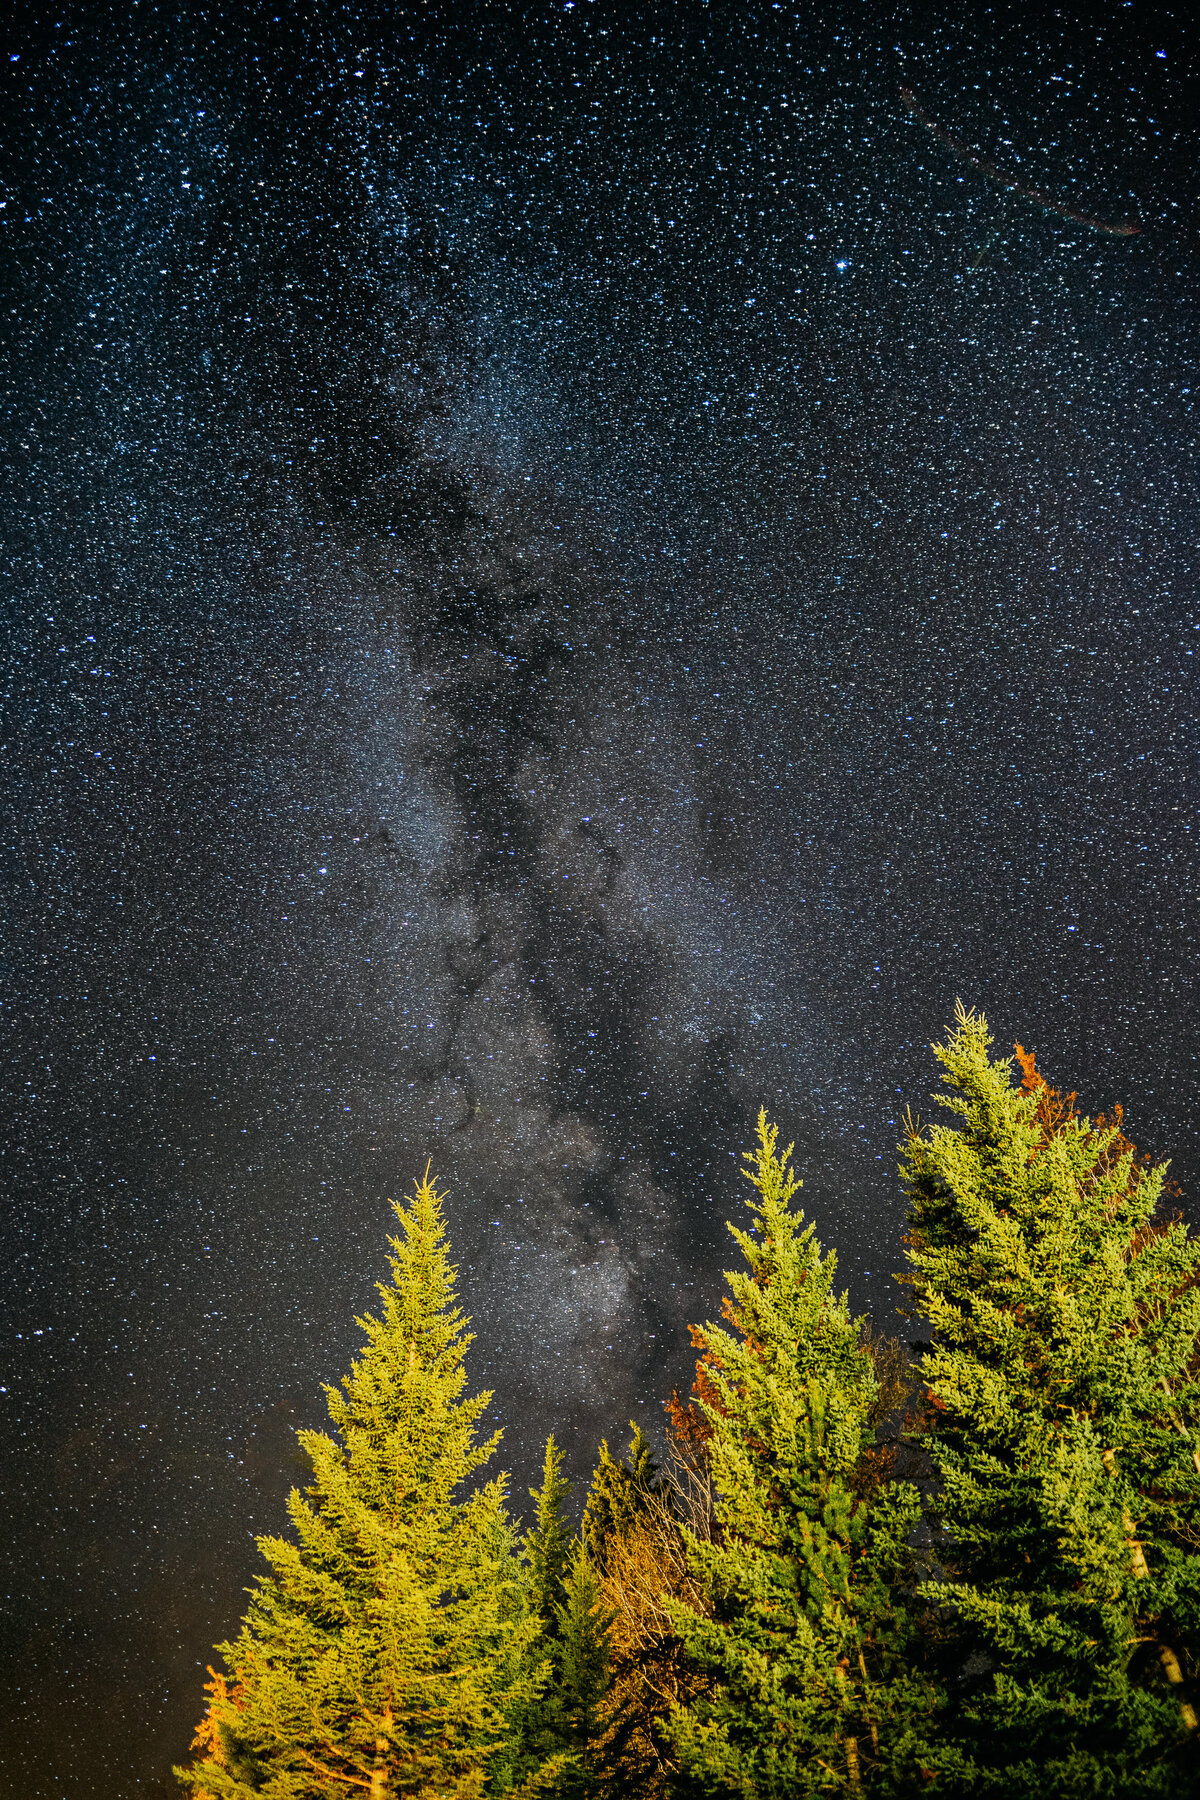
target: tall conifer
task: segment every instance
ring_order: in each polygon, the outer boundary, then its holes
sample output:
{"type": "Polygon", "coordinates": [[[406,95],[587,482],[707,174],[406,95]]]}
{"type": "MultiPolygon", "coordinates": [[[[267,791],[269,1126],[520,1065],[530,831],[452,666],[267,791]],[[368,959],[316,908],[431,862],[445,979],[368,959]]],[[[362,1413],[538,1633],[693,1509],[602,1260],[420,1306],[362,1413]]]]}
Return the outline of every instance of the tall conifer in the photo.
{"type": "Polygon", "coordinates": [[[542,1633],[531,1653],[548,1676],[523,1725],[526,1753],[539,1759],[547,1770],[558,1765],[545,1790],[552,1800],[596,1800],[612,1791],[621,1736],[607,1703],[611,1684],[609,1642],[612,1614],[602,1602],[598,1577],[581,1540],[572,1544],[562,1513],[570,1485],[562,1474],[563,1458],[552,1437],[547,1441],[541,1485],[529,1491],[535,1503],[535,1522],[523,1541],[530,1602],[541,1621],[542,1633]]]}
{"type": "Polygon", "coordinates": [[[563,1582],[571,1551],[570,1535],[563,1517],[563,1509],[571,1484],[562,1474],[563,1458],[552,1435],[547,1439],[541,1486],[528,1492],[535,1503],[535,1522],[523,1541],[530,1595],[534,1608],[549,1636],[557,1635],[557,1611],[563,1597],[563,1582]]]}
{"type": "Polygon", "coordinates": [[[704,1611],[676,1603],[672,1608],[691,1663],[710,1685],[689,1704],[676,1706],[668,1725],[679,1763],[674,1788],[679,1796],[739,1796],[749,1800],[789,1800],[887,1785],[903,1760],[907,1713],[918,1713],[927,1701],[921,1682],[905,1673],[906,1625],[890,1594],[908,1574],[907,1537],[919,1514],[916,1491],[900,1484],[878,1488],[871,1503],[858,1490],[856,1475],[873,1435],[868,1420],[877,1391],[872,1364],[844,1298],[833,1291],[836,1257],[825,1254],[790,1202],[799,1185],[764,1114],[759,1114],[758,1147],[749,1160],[751,1231],[730,1227],[747,1267],[726,1275],[725,1329],[710,1323],[692,1334],[704,1354],[704,1380],[698,1401],[712,1431],[708,1441],[718,1534],[712,1543],[691,1536],[691,1555],[707,1603],[704,1611]]]}
{"type": "MultiPolygon", "coordinates": [[[[571,1541],[562,1510],[571,1485],[562,1475],[563,1458],[552,1436],[547,1439],[541,1485],[528,1491],[535,1504],[534,1523],[523,1539],[525,1603],[539,1629],[525,1649],[525,1665],[533,1700],[511,1716],[511,1772],[523,1776],[554,1759],[560,1762],[569,1754],[571,1734],[565,1714],[561,1673],[560,1609],[565,1595],[564,1579],[570,1561],[571,1541]]],[[[563,1767],[551,1790],[557,1795],[568,1772],[563,1767]]]]}
{"type": "Polygon", "coordinates": [[[609,1635],[614,1615],[604,1607],[599,1580],[581,1541],[576,1541],[566,1566],[562,1600],[556,1609],[558,1632],[556,1683],[564,1729],[563,1746],[573,1759],[561,1774],[556,1792],[564,1800],[599,1800],[600,1795],[613,1793],[622,1734],[606,1705],[611,1685],[609,1635]]]}
{"type": "Polygon", "coordinates": [[[930,1402],[926,1443],[937,1471],[947,1570],[924,1590],[950,1623],[959,1675],[929,1754],[941,1791],[1044,1800],[1070,1795],[1168,1796],[1200,1791],[1196,1722],[1197,1625],[1200,1620],[1200,1461],[1196,1455],[1200,1245],[1159,1210],[1164,1170],[1140,1165],[1116,1125],[1079,1118],[1070,1101],[1051,1107],[1036,1081],[1018,1089],[1009,1060],[991,1060],[986,1021],[959,1008],[954,1029],[935,1047],[955,1124],[910,1131],[905,1152],[914,1310],[934,1327],[934,1346],[923,1362],[930,1402]]]}
{"type": "Polygon", "coordinates": [[[379,1284],[381,1311],[360,1320],[367,1344],[343,1386],[326,1388],[333,1434],[304,1431],[299,1436],[312,1465],[313,1483],[288,1501],[294,1537],[259,1540],[271,1571],[258,1580],[238,1638],[220,1648],[232,1675],[214,1685],[204,1756],[179,1776],[191,1792],[218,1800],[323,1800],[335,1796],[428,1796],[476,1800],[490,1780],[503,1784],[511,1720],[532,1699],[527,1650],[539,1622],[523,1612],[513,1536],[503,1507],[504,1477],[470,1488],[495,1451],[499,1433],[479,1443],[476,1429],[491,1395],[464,1398],[464,1355],[472,1339],[458,1307],[439,1196],[427,1170],[408,1206],[394,1204],[400,1234],[391,1240],[391,1282],[379,1284]]]}

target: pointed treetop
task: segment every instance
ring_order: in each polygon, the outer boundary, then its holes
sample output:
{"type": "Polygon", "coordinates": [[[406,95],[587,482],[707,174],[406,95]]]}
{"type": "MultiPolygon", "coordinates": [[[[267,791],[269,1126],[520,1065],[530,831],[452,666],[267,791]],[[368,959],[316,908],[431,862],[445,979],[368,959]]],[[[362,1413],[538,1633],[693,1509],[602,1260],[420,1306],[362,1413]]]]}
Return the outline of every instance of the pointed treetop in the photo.
{"type": "Polygon", "coordinates": [[[563,1596],[563,1579],[569,1553],[569,1536],[562,1512],[571,1484],[562,1474],[564,1458],[552,1435],[547,1440],[541,1486],[528,1490],[535,1503],[535,1524],[525,1537],[524,1546],[534,1605],[544,1624],[553,1632],[557,1607],[563,1596]]]}
{"type": "Polygon", "coordinates": [[[983,1263],[990,1255],[1006,1262],[1014,1252],[1008,1240],[1016,1231],[1048,1275],[1057,1270],[1063,1280],[1074,1256],[1093,1253],[1112,1232],[1125,1237],[1147,1224],[1161,1194],[1166,1165],[1150,1168],[1122,1134],[1120,1117],[1089,1119],[1076,1111],[1074,1095],[1060,1095],[1048,1087],[1029,1053],[1016,1046],[1024,1082],[1014,1082],[1014,1058],[992,1058],[986,1017],[960,1004],[944,1042],[933,1047],[942,1068],[943,1091],[937,1102],[957,1116],[957,1124],[908,1130],[901,1169],[910,1192],[910,1241],[919,1271],[922,1257],[943,1250],[983,1263]]]}
{"type": "MultiPolygon", "coordinates": [[[[730,1223],[727,1228],[745,1256],[745,1269],[724,1272],[729,1291],[722,1305],[723,1315],[750,1352],[770,1366],[792,1368],[799,1356],[801,1366],[813,1355],[820,1364],[835,1343],[847,1376],[863,1365],[857,1349],[858,1326],[850,1316],[847,1295],[835,1293],[836,1253],[824,1251],[801,1211],[790,1204],[801,1185],[790,1164],[793,1146],[778,1154],[778,1130],[760,1109],[755,1150],[744,1154],[751,1167],[741,1171],[755,1191],[746,1201],[754,1220],[750,1233],[730,1223]]],[[[693,1330],[694,1343],[705,1352],[710,1369],[730,1368],[728,1334],[712,1323],[693,1330]]]]}
{"type": "Polygon", "coordinates": [[[750,1169],[740,1171],[754,1187],[759,1196],[757,1201],[747,1200],[747,1204],[757,1215],[767,1207],[786,1208],[792,1197],[802,1185],[790,1164],[795,1142],[789,1144],[780,1157],[776,1154],[778,1127],[768,1121],[765,1108],[760,1108],[757,1121],[757,1145],[753,1151],[743,1152],[743,1160],[754,1166],[750,1169]]]}
{"type": "Polygon", "coordinates": [[[1160,1214],[1166,1165],[1151,1165],[1122,1134],[1120,1120],[1089,1119],[1043,1082],[1027,1052],[1019,1052],[1025,1083],[1015,1086],[1011,1059],[990,1059],[986,1020],[964,1013],[938,1050],[956,1121],[909,1137],[902,1166],[909,1199],[909,1280],[918,1312],[937,1333],[937,1349],[925,1363],[926,1381],[962,1399],[967,1365],[998,1371],[1024,1370],[1026,1403],[1056,1419],[1065,1411],[1108,1416],[1119,1393],[1121,1416],[1130,1421],[1161,1377],[1172,1390],[1187,1378],[1200,1298],[1192,1290],[1199,1249],[1181,1221],[1160,1214]]]}
{"type": "Polygon", "coordinates": [[[522,1579],[504,1506],[505,1478],[476,1479],[494,1452],[498,1434],[480,1443],[476,1429],[490,1395],[467,1395],[464,1356],[470,1337],[456,1298],[439,1194],[428,1167],[405,1204],[393,1206],[400,1229],[391,1241],[391,1281],[379,1284],[380,1309],[358,1321],[367,1338],[347,1380],[326,1389],[334,1433],[301,1432],[298,1439],[311,1464],[311,1483],[288,1500],[293,1535],[258,1539],[269,1568],[257,1582],[237,1640],[220,1647],[233,1680],[213,1692],[213,1730],[199,1746],[202,1758],[184,1777],[197,1795],[244,1800],[251,1794],[433,1794],[478,1800],[510,1736],[510,1720],[531,1706],[540,1682],[529,1656],[541,1626],[521,1605],[522,1579]]]}

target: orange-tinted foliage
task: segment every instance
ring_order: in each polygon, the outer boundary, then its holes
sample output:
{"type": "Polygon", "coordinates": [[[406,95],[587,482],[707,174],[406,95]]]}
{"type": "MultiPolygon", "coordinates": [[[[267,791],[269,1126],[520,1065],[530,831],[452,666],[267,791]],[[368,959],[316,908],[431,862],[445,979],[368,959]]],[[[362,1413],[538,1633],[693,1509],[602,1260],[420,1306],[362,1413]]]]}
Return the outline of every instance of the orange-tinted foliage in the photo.
{"type": "Polygon", "coordinates": [[[228,1679],[208,1666],[209,1681],[204,1684],[204,1691],[211,1696],[209,1707],[196,1729],[191,1748],[208,1761],[223,1765],[224,1759],[214,1708],[228,1699],[228,1679]]]}
{"type": "Polygon", "coordinates": [[[722,1411],[720,1396],[712,1381],[710,1371],[721,1366],[720,1359],[712,1350],[702,1326],[689,1325],[689,1332],[693,1348],[699,1351],[690,1397],[685,1402],[676,1389],[664,1406],[668,1416],[670,1435],[676,1452],[684,1462],[691,1464],[705,1459],[707,1445],[712,1435],[712,1426],[698,1401],[718,1412],[722,1411]]]}
{"type": "Polygon", "coordinates": [[[669,1424],[669,1432],[674,1444],[689,1461],[701,1454],[712,1436],[712,1424],[692,1400],[684,1401],[676,1388],[665,1405],[669,1424]]]}
{"type": "Polygon", "coordinates": [[[1039,1098],[1035,1117],[1047,1139],[1078,1116],[1076,1104],[1077,1094],[1073,1092],[1066,1094],[1051,1087],[1036,1066],[1035,1053],[1026,1051],[1019,1042],[1014,1045],[1015,1057],[1023,1072],[1022,1086],[1026,1091],[1035,1092],[1039,1098]]]}
{"type": "MultiPolygon", "coordinates": [[[[209,1680],[204,1685],[204,1691],[211,1696],[207,1711],[196,1728],[191,1747],[200,1761],[220,1767],[226,1767],[226,1760],[215,1709],[229,1700],[238,1705],[241,1690],[237,1681],[231,1688],[225,1675],[216,1671],[209,1664],[208,1669],[209,1680]]],[[[194,1800],[213,1800],[204,1791],[198,1790],[194,1800]]]]}
{"type": "MultiPolygon", "coordinates": [[[[1036,1066],[1035,1055],[1018,1043],[1014,1045],[1015,1057],[1023,1072],[1022,1087],[1038,1096],[1036,1119],[1047,1139],[1080,1116],[1075,1091],[1067,1094],[1050,1086],[1036,1066]]],[[[1115,1133],[1099,1165],[1100,1173],[1107,1173],[1127,1155],[1132,1159],[1134,1181],[1138,1180],[1153,1164],[1153,1157],[1140,1151],[1123,1133],[1123,1106],[1116,1102],[1111,1114],[1098,1114],[1091,1123],[1095,1134],[1111,1131],[1115,1133]]],[[[1176,1183],[1166,1182],[1163,1192],[1175,1197],[1180,1191],[1176,1183]]],[[[1157,1222],[1147,1230],[1157,1236],[1171,1221],[1157,1222]]]]}

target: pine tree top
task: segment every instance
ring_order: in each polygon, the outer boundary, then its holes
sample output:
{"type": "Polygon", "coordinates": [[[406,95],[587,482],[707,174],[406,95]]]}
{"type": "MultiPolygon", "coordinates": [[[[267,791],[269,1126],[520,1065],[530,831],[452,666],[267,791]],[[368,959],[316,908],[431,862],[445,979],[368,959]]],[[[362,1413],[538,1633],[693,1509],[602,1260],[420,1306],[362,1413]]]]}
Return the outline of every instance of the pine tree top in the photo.
{"type": "MultiPolygon", "coordinates": [[[[716,1429],[723,1417],[763,1407],[774,1412],[784,1394],[794,1395],[793,1405],[810,1405],[805,1385],[815,1380],[855,1395],[855,1415],[869,1405],[875,1383],[870,1362],[860,1346],[860,1322],[851,1316],[847,1294],[835,1291],[836,1254],[823,1251],[813,1227],[791,1203],[801,1185],[790,1164],[793,1145],[778,1153],[778,1129],[759,1111],[757,1146],[744,1157],[751,1166],[742,1172],[755,1192],[745,1200],[753,1219],[749,1232],[730,1223],[728,1229],[744,1254],[746,1267],[724,1273],[728,1291],[721,1311],[732,1332],[711,1321],[692,1332],[705,1364],[704,1390],[697,1399],[716,1429]]],[[[853,1462],[861,1443],[857,1425],[846,1438],[844,1454],[853,1462]]]]}
{"type": "Polygon", "coordinates": [[[938,1477],[937,1510],[944,1533],[941,1577],[922,1586],[971,1670],[949,1728],[960,1770],[978,1770],[978,1786],[1010,1792],[1182,1793],[1163,1755],[1197,1729],[1191,1700],[1168,1692],[1185,1681],[1176,1646],[1194,1629],[1194,1521],[1200,1465],[1191,1432],[1199,1393],[1194,1374],[1200,1318],[1200,1244],[1159,1210],[1166,1168],[1139,1157],[1115,1120],[1089,1119],[1044,1083],[1031,1057],[1017,1047],[1024,1083],[1016,1085],[1011,1058],[993,1058],[986,1019],[960,1005],[944,1042],[935,1047],[953,1125],[908,1126],[902,1164],[910,1205],[909,1257],[915,1310],[933,1325],[935,1341],[922,1361],[929,1402],[923,1441],[938,1477]]]}
{"type": "Polygon", "coordinates": [[[288,1500],[294,1537],[258,1540],[271,1571],[258,1579],[238,1639],[220,1648],[234,1679],[213,1697],[210,1753],[182,1777],[197,1793],[237,1800],[262,1792],[280,1797],[363,1791],[476,1800],[506,1740],[509,1714],[530,1703],[540,1679],[525,1662],[541,1624],[524,1609],[513,1535],[503,1506],[504,1478],[477,1485],[472,1479],[492,1455],[500,1433],[477,1443],[476,1425],[491,1395],[464,1398],[464,1354],[471,1340],[457,1302],[439,1195],[427,1169],[407,1204],[392,1204],[400,1229],[391,1240],[391,1281],[379,1284],[381,1308],[360,1320],[367,1342],[344,1383],[326,1389],[335,1435],[310,1431],[299,1434],[312,1466],[311,1485],[288,1500]]]}
{"type": "MultiPolygon", "coordinates": [[[[1021,1391],[1035,1408],[1053,1413],[1137,1410],[1157,1383],[1183,1379],[1200,1327],[1200,1247],[1181,1223],[1158,1217],[1166,1165],[1146,1166],[1115,1124],[1078,1115],[1070,1104],[1048,1113],[1036,1083],[1014,1084],[1012,1058],[991,1058],[987,1021],[959,1006],[953,1030],[935,1049],[947,1091],[937,1101],[956,1116],[955,1126],[910,1127],[903,1148],[903,1171],[910,1198],[909,1255],[917,1307],[936,1329],[938,1349],[925,1368],[935,1391],[985,1379],[967,1367],[992,1369],[1003,1382],[1010,1407],[1021,1391]]],[[[991,1379],[974,1395],[978,1406],[993,1406],[999,1391],[991,1379]]]]}
{"type": "MultiPolygon", "coordinates": [[[[408,1203],[390,1202],[400,1231],[389,1239],[391,1281],[377,1283],[382,1308],[357,1318],[367,1343],[341,1386],[325,1386],[331,1421],[361,1479],[375,1463],[379,1497],[394,1511],[402,1511],[412,1495],[425,1491],[430,1501],[444,1501],[491,1458],[502,1434],[498,1431],[482,1443],[474,1442],[476,1426],[493,1398],[488,1389],[464,1401],[466,1351],[474,1340],[456,1297],[457,1270],[450,1259],[443,1213],[445,1194],[439,1193],[427,1167],[408,1203]]],[[[310,1455],[329,1443],[322,1433],[299,1434],[310,1455]]]]}
{"type": "Polygon", "coordinates": [[[800,1185],[764,1111],[759,1113],[757,1146],[747,1155],[751,1228],[730,1227],[746,1266],[726,1274],[725,1326],[709,1323],[692,1331],[701,1357],[693,1400],[710,1427],[702,1449],[712,1486],[712,1534],[682,1529],[697,1593],[667,1602],[696,1688],[672,1708],[667,1730],[680,1764],[671,1791],[688,1800],[735,1795],[787,1800],[833,1792],[862,1792],[862,1769],[877,1759],[900,1701],[925,1703],[924,1690],[910,1672],[909,1631],[890,1600],[888,1579],[909,1579],[908,1537],[920,1513],[917,1492],[901,1483],[867,1497],[860,1481],[862,1455],[875,1439],[870,1417],[879,1392],[871,1357],[844,1294],[835,1289],[836,1264],[792,1201],[800,1185]]]}
{"type": "Polygon", "coordinates": [[[570,1552],[570,1538],[562,1510],[572,1483],[562,1475],[564,1458],[552,1435],[547,1439],[541,1486],[528,1490],[535,1503],[535,1523],[525,1537],[524,1547],[533,1604],[544,1625],[553,1636],[556,1626],[556,1609],[562,1597],[564,1573],[570,1552]]]}

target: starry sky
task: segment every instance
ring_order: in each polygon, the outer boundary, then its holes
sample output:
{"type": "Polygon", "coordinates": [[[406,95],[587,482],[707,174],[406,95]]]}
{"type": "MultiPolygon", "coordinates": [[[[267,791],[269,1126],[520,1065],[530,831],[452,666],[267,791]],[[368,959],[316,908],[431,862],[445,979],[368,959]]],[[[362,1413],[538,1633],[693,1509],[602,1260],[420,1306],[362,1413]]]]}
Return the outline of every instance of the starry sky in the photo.
{"type": "Polygon", "coordinates": [[[1172,1159],[1183,1208],[1196,1217],[1197,540],[1194,57],[1181,9],[753,4],[484,6],[30,8],[4,37],[5,531],[2,998],[5,1586],[0,1791],[17,1797],[167,1795],[199,1709],[203,1665],[240,1615],[257,1532],[279,1528],[298,1424],[321,1422],[320,1382],[345,1369],[382,1263],[387,1200],[433,1157],[476,1333],[471,1378],[491,1387],[518,1496],[553,1426],[579,1475],[632,1414],[653,1431],[689,1360],[685,1323],[715,1311],[739,1152],[763,1103],[795,1142],[805,1201],[859,1308],[894,1329],[902,1215],[894,1151],[905,1106],[928,1117],[934,1038],[961,995],[1096,1110],[1121,1100],[1138,1145],[1172,1159]],[[1116,237],[1050,212],[953,156],[900,100],[905,86],[943,131],[1076,213],[1141,228],[1116,237]]]}

